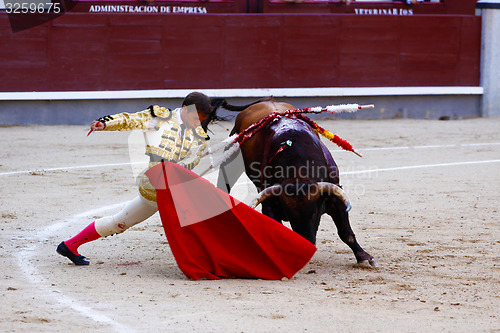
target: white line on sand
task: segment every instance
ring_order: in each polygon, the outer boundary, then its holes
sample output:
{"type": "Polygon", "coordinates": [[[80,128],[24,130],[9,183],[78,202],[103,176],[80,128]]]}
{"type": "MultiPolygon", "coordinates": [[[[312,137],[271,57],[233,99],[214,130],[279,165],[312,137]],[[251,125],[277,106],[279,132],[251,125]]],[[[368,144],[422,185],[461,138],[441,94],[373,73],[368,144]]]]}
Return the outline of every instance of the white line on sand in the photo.
{"type": "Polygon", "coordinates": [[[443,167],[454,166],[467,165],[482,164],[495,163],[499,163],[500,160],[484,160],[480,161],[470,161],[458,162],[446,163],[428,164],[422,165],[404,166],[388,168],[372,169],[365,170],[351,171],[341,172],[340,175],[350,175],[370,173],[374,173],[388,171],[394,171],[414,169],[428,168],[437,167],[443,167]]]}
{"type": "Polygon", "coordinates": [[[115,210],[124,204],[117,204],[111,206],[103,207],[82,213],[56,222],[40,229],[36,232],[32,238],[35,242],[27,247],[18,252],[17,257],[18,264],[23,274],[27,280],[39,290],[45,293],[54,302],[60,306],[67,309],[71,309],[96,322],[108,325],[116,332],[135,332],[131,328],[119,323],[102,313],[86,305],[71,297],[54,287],[46,280],[33,263],[35,255],[38,249],[38,244],[50,237],[55,236],[59,230],[72,223],[77,223],[82,219],[87,219],[97,214],[102,214],[108,211],[115,210]]]}

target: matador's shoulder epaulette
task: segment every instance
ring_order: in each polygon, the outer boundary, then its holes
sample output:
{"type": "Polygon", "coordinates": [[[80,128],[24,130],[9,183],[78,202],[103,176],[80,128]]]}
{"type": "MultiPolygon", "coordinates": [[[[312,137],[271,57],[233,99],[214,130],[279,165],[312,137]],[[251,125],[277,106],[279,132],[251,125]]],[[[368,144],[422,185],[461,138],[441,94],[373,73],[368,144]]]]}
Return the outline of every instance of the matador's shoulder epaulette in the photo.
{"type": "Polygon", "coordinates": [[[198,126],[193,132],[194,137],[201,140],[209,140],[210,138],[203,129],[202,127],[198,126]]]}
{"type": "Polygon", "coordinates": [[[156,105],[152,105],[147,109],[149,109],[153,118],[157,117],[158,118],[163,121],[167,121],[171,119],[173,114],[173,113],[170,109],[156,105]]]}

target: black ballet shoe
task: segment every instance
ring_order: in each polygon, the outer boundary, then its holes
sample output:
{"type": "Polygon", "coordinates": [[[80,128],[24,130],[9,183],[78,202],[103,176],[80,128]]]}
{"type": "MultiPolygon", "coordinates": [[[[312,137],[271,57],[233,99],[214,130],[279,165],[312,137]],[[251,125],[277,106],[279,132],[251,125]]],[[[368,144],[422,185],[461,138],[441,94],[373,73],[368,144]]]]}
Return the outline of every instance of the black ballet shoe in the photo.
{"type": "Polygon", "coordinates": [[[65,244],[63,240],[58,246],[56,250],[57,253],[68,258],[69,259],[76,265],[89,265],[90,263],[84,256],[80,255],[76,255],[70,251],[70,250],[65,244]]]}

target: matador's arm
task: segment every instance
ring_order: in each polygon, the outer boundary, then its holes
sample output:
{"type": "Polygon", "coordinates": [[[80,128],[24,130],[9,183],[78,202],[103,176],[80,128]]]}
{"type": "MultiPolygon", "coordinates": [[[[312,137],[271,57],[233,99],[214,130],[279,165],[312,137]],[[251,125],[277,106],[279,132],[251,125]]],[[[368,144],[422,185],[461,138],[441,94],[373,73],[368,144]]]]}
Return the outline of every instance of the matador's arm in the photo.
{"type": "Polygon", "coordinates": [[[151,127],[151,121],[157,117],[162,119],[169,118],[171,114],[170,110],[166,108],[157,106],[150,106],[148,109],[134,113],[128,113],[126,112],[112,115],[108,115],[97,119],[105,125],[104,130],[111,131],[124,131],[136,129],[147,129],[151,127]]]}

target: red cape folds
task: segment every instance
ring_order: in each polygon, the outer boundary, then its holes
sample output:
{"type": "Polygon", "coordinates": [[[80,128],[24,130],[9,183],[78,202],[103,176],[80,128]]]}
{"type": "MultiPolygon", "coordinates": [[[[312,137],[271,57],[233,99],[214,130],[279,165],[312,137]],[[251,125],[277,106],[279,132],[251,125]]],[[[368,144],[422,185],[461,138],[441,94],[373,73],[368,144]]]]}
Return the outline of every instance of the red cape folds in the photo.
{"type": "Polygon", "coordinates": [[[171,162],[167,162],[155,166],[145,173],[157,191],[157,202],[164,230],[173,254],[182,272],[190,279],[217,279],[224,277],[279,279],[286,277],[290,278],[306,265],[316,251],[316,247],[304,238],[276,221],[262,214],[220,190],[203,178],[171,162]]]}

